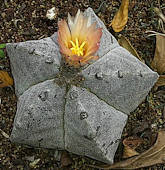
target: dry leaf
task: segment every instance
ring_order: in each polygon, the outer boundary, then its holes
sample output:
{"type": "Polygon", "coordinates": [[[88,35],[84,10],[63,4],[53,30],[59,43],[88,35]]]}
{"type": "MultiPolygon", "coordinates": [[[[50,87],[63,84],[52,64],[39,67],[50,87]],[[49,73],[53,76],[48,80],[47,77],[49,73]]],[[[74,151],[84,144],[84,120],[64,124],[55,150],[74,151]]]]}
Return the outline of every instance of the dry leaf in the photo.
{"type": "Polygon", "coordinates": [[[158,32],[149,30],[148,30],[146,31],[145,32],[145,33],[149,33],[147,36],[149,37],[157,35],[164,36],[165,38],[165,34],[163,33],[158,32]]]}
{"type": "Polygon", "coordinates": [[[123,154],[122,158],[129,158],[135,156],[140,154],[136,151],[137,150],[130,148],[132,147],[126,146],[125,146],[123,152],[123,154]]]}
{"type": "Polygon", "coordinates": [[[128,12],[129,0],[122,0],[122,1],[121,5],[119,9],[115,15],[113,19],[111,24],[110,24],[115,32],[119,32],[122,31],[126,24],[128,20],[128,12]]]}
{"type": "Polygon", "coordinates": [[[161,86],[165,86],[165,75],[160,75],[158,80],[157,81],[155,85],[157,87],[161,86]]]}
{"type": "Polygon", "coordinates": [[[151,67],[160,74],[163,74],[165,71],[165,36],[157,35],[156,36],[156,46],[155,55],[153,60],[151,64],[151,67]]]}
{"type": "Polygon", "coordinates": [[[118,41],[118,42],[120,45],[121,46],[126,49],[133,55],[139,59],[140,61],[144,62],[144,61],[138,54],[134,48],[131,44],[129,40],[125,37],[121,35],[120,34],[118,41]]]}
{"type": "Polygon", "coordinates": [[[2,130],[0,128],[1,133],[4,137],[8,139],[9,137],[9,135],[2,130]]]}
{"type": "Polygon", "coordinates": [[[126,138],[123,140],[123,144],[124,146],[128,146],[133,149],[135,149],[141,144],[143,140],[141,138],[133,136],[126,138]]]}
{"type": "Polygon", "coordinates": [[[28,165],[32,168],[35,168],[38,163],[39,163],[41,159],[39,158],[35,160],[28,165]]]}
{"type": "Polygon", "coordinates": [[[97,166],[91,166],[91,167],[103,169],[136,169],[144,167],[152,166],[152,165],[165,163],[165,131],[161,130],[163,131],[159,131],[156,143],[149,149],[141,154],[132,158],[130,158],[124,161],[118,162],[112,165],[105,165],[101,167],[97,166]]]}
{"type": "Polygon", "coordinates": [[[66,151],[63,151],[61,157],[61,165],[62,167],[66,167],[70,165],[71,163],[72,165],[72,161],[69,155],[66,151]]]}
{"type": "Polygon", "coordinates": [[[7,87],[8,86],[12,86],[13,84],[13,80],[6,71],[0,71],[0,88],[7,87]]]}
{"type": "Polygon", "coordinates": [[[163,21],[165,24],[165,16],[164,15],[159,8],[155,7],[154,10],[154,11],[163,21]]]}
{"type": "Polygon", "coordinates": [[[132,157],[136,155],[140,155],[139,154],[135,149],[142,143],[142,139],[137,137],[127,137],[129,138],[125,138],[123,141],[124,149],[123,154],[123,158],[127,158],[132,157]]]}

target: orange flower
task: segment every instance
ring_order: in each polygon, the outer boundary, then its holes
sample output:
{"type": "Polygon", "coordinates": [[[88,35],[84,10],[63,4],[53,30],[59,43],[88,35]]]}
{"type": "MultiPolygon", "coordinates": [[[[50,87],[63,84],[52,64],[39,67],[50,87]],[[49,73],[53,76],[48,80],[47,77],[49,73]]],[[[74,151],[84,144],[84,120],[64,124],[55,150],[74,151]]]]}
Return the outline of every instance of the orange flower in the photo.
{"type": "Polygon", "coordinates": [[[76,18],[71,17],[69,13],[68,16],[68,25],[65,20],[61,20],[58,24],[58,29],[59,27],[58,34],[58,40],[60,48],[60,52],[62,53],[65,60],[70,66],[79,67],[88,63],[89,63],[89,61],[94,59],[98,59],[98,56],[94,56],[99,47],[100,41],[100,39],[102,35],[102,29],[100,28],[96,28],[96,23],[91,24],[91,17],[87,17],[83,16],[83,14],[79,9],[75,17],[76,18]]]}

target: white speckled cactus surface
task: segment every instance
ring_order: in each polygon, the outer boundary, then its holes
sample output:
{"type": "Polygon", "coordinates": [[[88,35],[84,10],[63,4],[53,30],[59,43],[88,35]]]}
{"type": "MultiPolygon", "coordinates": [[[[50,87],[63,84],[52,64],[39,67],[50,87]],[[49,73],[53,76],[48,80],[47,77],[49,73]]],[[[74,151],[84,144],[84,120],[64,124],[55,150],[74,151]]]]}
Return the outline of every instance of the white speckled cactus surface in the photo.
{"type": "Polygon", "coordinates": [[[17,43],[9,43],[6,48],[10,59],[12,71],[15,83],[15,91],[18,98],[17,111],[11,136],[11,141],[36,147],[40,147],[64,150],[81,155],[83,155],[108,163],[113,163],[113,159],[120,140],[123,129],[127,121],[128,114],[134,110],[144,99],[158,78],[158,74],[150,69],[127,51],[121,47],[111,33],[109,33],[102,21],[97,17],[90,7],[85,12],[85,16],[92,15],[92,22],[97,22],[97,27],[102,28],[102,35],[99,49],[97,52],[99,59],[90,64],[83,67],[78,71],[72,71],[63,68],[62,62],[62,58],[57,40],[57,33],[47,38],[42,39],[17,43]]]}

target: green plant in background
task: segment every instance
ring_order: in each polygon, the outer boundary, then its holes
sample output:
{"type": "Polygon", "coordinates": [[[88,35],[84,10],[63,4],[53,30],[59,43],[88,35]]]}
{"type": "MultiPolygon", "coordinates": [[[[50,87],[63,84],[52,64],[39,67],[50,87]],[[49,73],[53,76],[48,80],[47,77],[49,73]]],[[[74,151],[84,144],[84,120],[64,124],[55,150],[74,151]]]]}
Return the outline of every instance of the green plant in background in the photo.
{"type": "Polygon", "coordinates": [[[4,58],[5,56],[5,54],[3,50],[6,46],[6,44],[0,44],[0,58],[4,58]]]}

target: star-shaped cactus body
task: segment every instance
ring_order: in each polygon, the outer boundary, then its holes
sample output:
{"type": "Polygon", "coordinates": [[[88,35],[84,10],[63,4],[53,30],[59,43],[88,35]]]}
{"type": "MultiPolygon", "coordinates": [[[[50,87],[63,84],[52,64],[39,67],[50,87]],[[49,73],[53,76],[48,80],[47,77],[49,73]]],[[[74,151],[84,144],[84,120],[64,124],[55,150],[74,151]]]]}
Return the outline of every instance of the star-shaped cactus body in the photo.
{"type": "Polygon", "coordinates": [[[91,15],[92,22],[96,22],[98,28],[102,28],[102,37],[100,41],[100,47],[96,54],[100,58],[90,65],[86,65],[77,72],[70,72],[65,70],[63,65],[61,65],[62,61],[56,33],[50,37],[39,40],[35,40],[24,42],[7,44],[6,48],[11,62],[11,68],[15,83],[16,94],[18,98],[17,111],[11,136],[11,141],[28,145],[35,147],[41,147],[54,149],[67,150],[77,154],[86,156],[108,163],[113,163],[113,159],[119,142],[120,142],[122,131],[126,123],[128,115],[132,111],[142,102],[158,78],[158,74],[150,69],[127,51],[121,47],[111,33],[109,33],[102,21],[97,17],[90,7],[83,13],[87,16],[91,15]]]}

